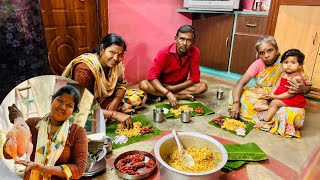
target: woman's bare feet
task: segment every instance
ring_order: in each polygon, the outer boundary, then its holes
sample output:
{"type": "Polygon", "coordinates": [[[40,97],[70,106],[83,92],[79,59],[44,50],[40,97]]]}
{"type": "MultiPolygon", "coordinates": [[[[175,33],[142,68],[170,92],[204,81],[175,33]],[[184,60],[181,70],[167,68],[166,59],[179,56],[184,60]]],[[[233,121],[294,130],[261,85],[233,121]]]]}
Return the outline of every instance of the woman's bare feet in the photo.
{"type": "Polygon", "coordinates": [[[268,105],[266,104],[262,104],[258,103],[254,105],[254,110],[259,111],[269,110],[268,109],[268,105]]]}
{"type": "Polygon", "coordinates": [[[185,94],[179,95],[178,94],[176,95],[177,99],[181,99],[186,100],[194,101],[194,96],[189,94],[185,94]]]}

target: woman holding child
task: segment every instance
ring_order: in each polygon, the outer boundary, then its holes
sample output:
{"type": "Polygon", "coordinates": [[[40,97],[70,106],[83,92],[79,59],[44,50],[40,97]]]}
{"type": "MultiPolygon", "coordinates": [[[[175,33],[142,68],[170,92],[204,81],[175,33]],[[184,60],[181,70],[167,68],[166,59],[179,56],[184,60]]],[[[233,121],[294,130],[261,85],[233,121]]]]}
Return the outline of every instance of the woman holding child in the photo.
{"type": "MultiPolygon", "coordinates": [[[[261,104],[267,103],[265,98],[269,93],[274,85],[276,85],[277,81],[282,73],[283,69],[279,59],[280,55],[277,43],[272,36],[265,36],[257,40],[256,47],[259,59],[252,63],[244,75],[239,80],[236,84],[230,95],[229,102],[230,106],[230,114],[232,118],[239,118],[257,123],[264,119],[267,112],[265,109],[261,108],[261,104]],[[252,78],[256,78],[256,86],[251,88],[243,88],[252,78]]],[[[305,113],[304,108],[282,106],[276,113],[271,120],[267,122],[263,122],[261,129],[267,131],[287,137],[300,137],[300,134],[298,130],[303,125],[305,113]]],[[[288,93],[294,94],[301,93],[308,93],[310,90],[303,80],[297,78],[288,80],[289,85],[286,87],[289,88],[288,93]]]]}

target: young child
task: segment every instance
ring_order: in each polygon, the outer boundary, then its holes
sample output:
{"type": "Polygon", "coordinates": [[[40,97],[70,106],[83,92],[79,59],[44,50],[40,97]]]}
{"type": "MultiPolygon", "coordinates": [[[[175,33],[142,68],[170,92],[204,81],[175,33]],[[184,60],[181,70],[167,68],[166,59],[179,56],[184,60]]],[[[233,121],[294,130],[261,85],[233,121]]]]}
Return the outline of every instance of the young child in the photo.
{"type": "Polygon", "coordinates": [[[296,79],[304,82],[304,79],[301,73],[301,70],[305,56],[304,54],[297,49],[290,49],[285,52],[281,58],[281,62],[283,67],[283,72],[280,77],[276,84],[272,89],[269,94],[265,95],[261,98],[271,101],[269,105],[265,104],[259,104],[255,105],[255,109],[259,111],[268,110],[266,115],[260,122],[255,125],[256,128],[262,128],[264,123],[263,122],[267,122],[271,120],[280,107],[284,106],[295,107],[303,108],[306,104],[306,99],[303,94],[292,94],[288,93],[288,88],[290,85],[287,80],[296,79]]]}

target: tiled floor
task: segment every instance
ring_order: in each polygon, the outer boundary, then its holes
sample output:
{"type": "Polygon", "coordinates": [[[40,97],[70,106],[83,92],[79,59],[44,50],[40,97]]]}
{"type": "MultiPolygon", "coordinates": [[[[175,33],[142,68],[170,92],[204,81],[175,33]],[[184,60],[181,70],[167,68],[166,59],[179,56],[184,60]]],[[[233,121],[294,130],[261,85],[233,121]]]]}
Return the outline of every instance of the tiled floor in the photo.
{"type": "MultiPolygon", "coordinates": [[[[185,124],[181,123],[178,119],[169,119],[162,123],[155,124],[160,130],[169,130],[174,129],[182,131],[194,131],[210,135],[219,139],[222,143],[227,142],[240,143],[255,142],[264,151],[268,154],[269,160],[262,163],[250,163],[244,168],[229,174],[227,179],[298,179],[299,176],[305,175],[310,177],[315,174],[319,177],[319,167],[317,171],[316,166],[319,166],[320,152],[318,145],[320,144],[320,123],[317,122],[320,116],[320,103],[309,99],[306,108],[306,117],[304,125],[301,131],[301,138],[286,138],[254,129],[244,138],[231,134],[209,125],[207,122],[221,114],[228,114],[227,109],[227,96],[235,82],[222,79],[207,75],[202,75],[201,79],[209,85],[208,92],[196,98],[196,100],[213,109],[217,113],[207,116],[193,117],[191,123],[185,124]],[[223,100],[216,100],[216,91],[220,89],[225,92],[223,100]],[[317,156],[317,159],[312,158],[317,156]]],[[[106,156],[108,163],[107,172],[95,179],[118,179],[112,167],[112,160],[122,153],[129,150],[137,149],[151,152],[158,138],[133,144],[113,151],[111,155],[106,156]]],[[[144,109],[140,110],[138,114],[144,114],[148,119],[152,120],[152,109],[154,109],[154,104],[147,104],[144,109]]],[[[159,179],[159,175],[155,175],[150,179],[159,179]]]]}

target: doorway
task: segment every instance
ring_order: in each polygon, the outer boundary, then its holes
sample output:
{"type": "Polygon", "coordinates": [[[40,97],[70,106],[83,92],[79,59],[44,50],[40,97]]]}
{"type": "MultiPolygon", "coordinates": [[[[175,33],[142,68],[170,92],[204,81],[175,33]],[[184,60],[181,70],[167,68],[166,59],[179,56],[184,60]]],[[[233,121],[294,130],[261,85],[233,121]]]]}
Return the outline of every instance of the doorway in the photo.
{"type": "Polygon", "coordinates": [[[98,43],[101,37],[108,33],[108,15],[107,10],[108,4],[108,0],[57,0],[53,1],[49,0],[40,0],[42,19],[45,31],[46,43],[48,50],[49,62],[51,73],[57,75],[61,75],[63,71],[72,59],[84,53],[91,52],[98,43]]]}

